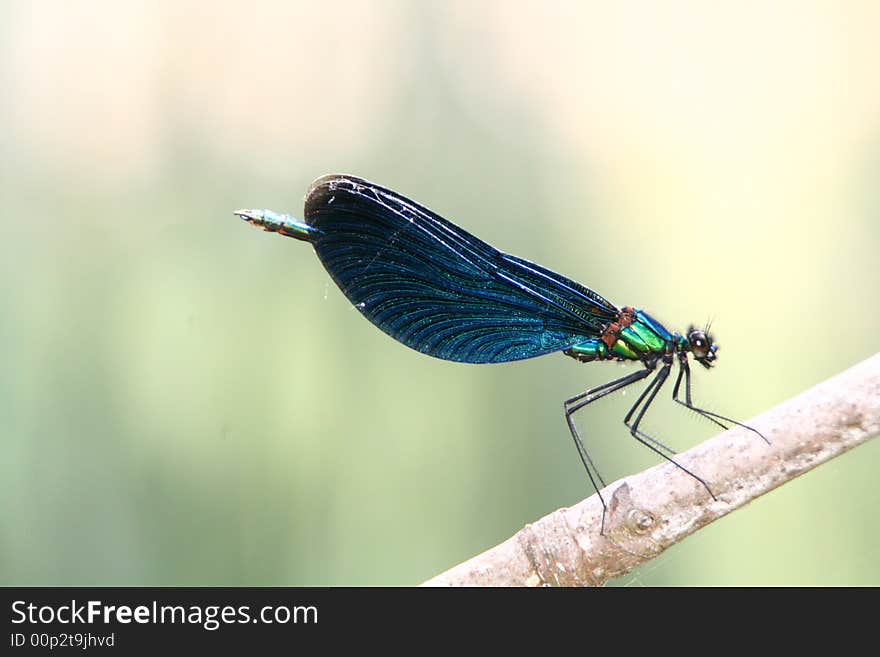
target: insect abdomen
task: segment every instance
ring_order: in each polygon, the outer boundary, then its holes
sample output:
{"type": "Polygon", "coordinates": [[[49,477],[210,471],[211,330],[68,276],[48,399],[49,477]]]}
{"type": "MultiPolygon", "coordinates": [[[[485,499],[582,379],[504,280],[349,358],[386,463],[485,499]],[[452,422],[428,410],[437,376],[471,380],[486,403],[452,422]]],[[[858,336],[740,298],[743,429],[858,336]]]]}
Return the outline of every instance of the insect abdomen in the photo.
{"type": "Polygon", "coordinates": [[[296,219],[291,215],[264,209],[257,209],[253,210],[239,210],[234,213],[246,222],[267,232],[276,232],[283,235],[304,241],[310,241],[313,236],[321,231],[316,228],[296,219]]]}

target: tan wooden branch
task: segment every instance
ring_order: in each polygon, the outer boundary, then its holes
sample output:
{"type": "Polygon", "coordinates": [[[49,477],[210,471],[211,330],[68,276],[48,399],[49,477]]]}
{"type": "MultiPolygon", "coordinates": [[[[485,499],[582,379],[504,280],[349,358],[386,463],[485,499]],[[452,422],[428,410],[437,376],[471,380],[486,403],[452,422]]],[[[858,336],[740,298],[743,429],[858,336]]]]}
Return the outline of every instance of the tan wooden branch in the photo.
{"type": "Polygon", "coordinates": [[[609,507],[605,537],[600,535],[601,505],[596,494],[572,507],[560,509],[531,524],[501,544],[423,583],[427,586],[566,586],[599,585],[629,572],[701,528],[792,479],[880,434],[880,353],[747,422],[769,437],[771,445],[737,426],[677,456],[678,461],[708,481],[719,500],[713,501],[700,484],[667,462],[608,485],[603,491],[609,507]]]}

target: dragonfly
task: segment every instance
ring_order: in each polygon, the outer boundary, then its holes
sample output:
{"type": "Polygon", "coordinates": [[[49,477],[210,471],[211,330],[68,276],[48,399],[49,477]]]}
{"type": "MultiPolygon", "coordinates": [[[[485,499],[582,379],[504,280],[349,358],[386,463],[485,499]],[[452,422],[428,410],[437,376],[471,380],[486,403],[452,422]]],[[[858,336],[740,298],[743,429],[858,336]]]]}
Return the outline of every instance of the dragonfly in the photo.
{"type": "Polygon", "coordinates": [[[690,358],[708,370],[714,365],[718,348],[708,329],[691,326],[683,333],[671,332],[645,311],[629,306],[619,307],[587,287],[539,265],[497,249],[420,204],[380,185],[350,175],[330,174],[313,181],[304,199],[304,219],[266,209],[241,209],[234,214],[255,227],[310,243],[328,273],[354,307],[369,321],[391,337],[416,351],[444,360],[477,364],[505,363],[560,352],[580,362],[633,361],[644,367],[563,401],[564,416],[581,461],[603,508],[599,534],[604,535],[608,507],[602,490],[607,486],[595,465],[574,422],[574,414],[601,399],[654,375],[623,418],[631,436],[701,484],[714,500],[718,499],[706,481],[677,461],[672,450],[640,429],[643,418],[668,378],[676,360],[679,367],[672,393],[673,400],[726,430],[730,424],[745,428],[769,443],[761,432],[736,420],[696,406],[692,400],[690,358]]]}

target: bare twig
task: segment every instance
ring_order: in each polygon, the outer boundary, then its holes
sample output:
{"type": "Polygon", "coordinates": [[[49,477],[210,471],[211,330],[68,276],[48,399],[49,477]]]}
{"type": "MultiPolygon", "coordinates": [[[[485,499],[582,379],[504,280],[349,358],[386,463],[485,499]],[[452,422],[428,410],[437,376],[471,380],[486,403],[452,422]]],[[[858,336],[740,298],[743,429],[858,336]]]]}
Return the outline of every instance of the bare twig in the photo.
{"type": "Polygon", "coordinates": [[[680,455],[677,460],[710,481],[718,500],[713,502],[702,486],[667,462],[613,483],[604,490],[609,506],[605,536],[600,535],[601,504],[595,495],[569,508],[560,509],[527,526],[505,542],[425,582],[429,586],[539,586],[601,585],[611,578],[622,576],[702,527],[792,479],[880,434],[880,353],[748,422],[772,440],[769,446],[749,432],[736,427],[713,438],[680,455]]]}

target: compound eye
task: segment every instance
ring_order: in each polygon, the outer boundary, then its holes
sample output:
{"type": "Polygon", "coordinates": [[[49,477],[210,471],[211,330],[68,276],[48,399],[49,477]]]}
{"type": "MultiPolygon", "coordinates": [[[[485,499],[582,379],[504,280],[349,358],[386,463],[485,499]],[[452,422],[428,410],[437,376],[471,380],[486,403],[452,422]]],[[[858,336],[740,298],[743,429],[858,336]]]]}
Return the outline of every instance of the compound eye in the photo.
{"type": "Polygon", "coordinates": [[[688,339],[690,346],[695,358],[699,359],[706,358],[710,352],[711,348],[711,341],[704,331],[698,330],[694,330],[689,333],[688,339]]]}

